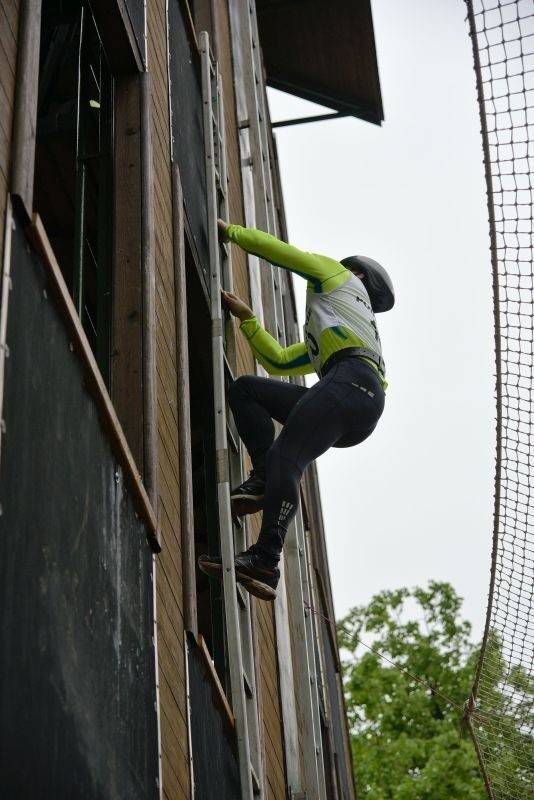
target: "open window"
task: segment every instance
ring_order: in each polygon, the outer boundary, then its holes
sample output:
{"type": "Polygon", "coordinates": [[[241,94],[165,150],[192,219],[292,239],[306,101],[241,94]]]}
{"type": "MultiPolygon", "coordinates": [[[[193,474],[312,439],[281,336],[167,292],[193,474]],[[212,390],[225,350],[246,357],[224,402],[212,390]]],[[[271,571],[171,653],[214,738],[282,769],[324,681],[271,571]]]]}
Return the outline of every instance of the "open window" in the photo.
{"type": "MultiPolygon", "coordinates": [[[[195,564],[202,553],[220,554],[220,545],[217,500],[217,492],[211,332],[211,317],[200,275],[194,260],[191,248],[186,244],[186,261],[189,367],[191,446],[195,548],[195,564]]],[[[196,581],[197,629],[205,641],[222,685],[226,685],[225,636],[223,584],[220,580],[211,579],[196,568],[196,581]]]]}
{"type": "Polygon", "coordinates": [[[111,1],[103,11],[100,3],[90,3],[85,0],[42,0],[33,208],[41,218],[100,371],[109,392],[140,474],[144,476],[143,323],[143,218],[143,209],[142,164],[143,131],[141,106],[142,78],[138,54],[129,45],[118,3],[111,1]]]}
{"type": "Polygon", "coordinates": [[[65,4],[57,0],[43,0],[42,14],[34,198],[35,209],[41,216],[85,331],[106,384],[110,385],[112,289],[113,124],[113,78],[95,22],[88,6],[83,2],[65,4]]]}

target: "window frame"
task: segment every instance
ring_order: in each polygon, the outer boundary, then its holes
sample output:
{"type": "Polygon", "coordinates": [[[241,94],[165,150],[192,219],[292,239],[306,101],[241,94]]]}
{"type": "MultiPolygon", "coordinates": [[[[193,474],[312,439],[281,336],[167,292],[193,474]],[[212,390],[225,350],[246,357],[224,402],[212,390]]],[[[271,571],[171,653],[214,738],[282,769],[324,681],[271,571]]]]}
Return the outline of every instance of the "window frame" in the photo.
{"type": "MultiPolygon", "coordinates": [[[[42,0],[19,0],[21,9],[17,51],[17,74],[14,98],[14,120],[7,201],[17,214],[17,224],[23,226],[29,243],[36,250],[46,271],[51,292],[63,317],[73,351],[83,364],[87,391],[92,398],[101,424],[113,448],[140,517],[146,523],[148,544],[153,554],[161,552],[160,526],[158,515],[158,447],[156,405],[155,324],[155,236],[154,229],[150,76],[146,70],[146,10],[143,5],[144,30],[134,35],[125,0],[87,0],[97,25],[115,79],[114,174],[112,260],[115,280],[123,282],[114,299],[113,347],[116,352],[119,340],[124,344],[121,353],[112,353],[111,383],[105,385],[44,228],[34,208],[34,180],[42,0]],[[116,330],[120,318],[122,334],[116,330]],[[128,373],[135,367],[136,375],[128,373]]],[[[159,689],[156,684],[156,711],[158,722],[159,784],[161,788],[161,727],[159,689]]],[[[159,668],[157,648],[158,638],[156,619],[152,617],[156,678],[159,668]]],[[[152,559],[154,615],[156,607],[156,562],[152,559]]],[[[0,322],[4,321],[5,314],[2,308],[0,322]]]]}
{"type": "MultiPolygon", "coordinates": [[[[150,81],[145,69],[146,53],[142,53],[123,0],[87,0],[86,4],[92,13],[115,83],[114,102],[112,227],[112,262],[113,284],[110,373],[107,388],[136,464],[150,497],[153,508],[157,510],[157,446],[155,380],[155,299],[153,202],[150,103],[150,81]]],[[[39,64],[42,4],[33,0],[21,0],[21,9],[12,152],[9,187],[16,208],[29,222],[34,212],[34,182],[39,64]]]]}

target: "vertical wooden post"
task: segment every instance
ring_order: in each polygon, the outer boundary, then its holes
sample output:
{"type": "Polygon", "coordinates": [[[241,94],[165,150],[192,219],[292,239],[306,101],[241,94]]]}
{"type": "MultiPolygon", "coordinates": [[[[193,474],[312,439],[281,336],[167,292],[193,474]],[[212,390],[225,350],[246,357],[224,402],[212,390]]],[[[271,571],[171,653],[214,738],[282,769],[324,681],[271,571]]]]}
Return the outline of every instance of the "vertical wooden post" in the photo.
{"type": "Polygon", "coordinates": [[[4,390],[5,360],[9,353],[7,342],[7,323],[9,296],[11,289],[11,279],[10,275],[11,263],[11,242],[13,226],[13,219],[11,198],[8,196],[5,216],[4,241],[2,268],[0,279],[0,457],[3,433],[3,404],[4,390]]]}
{"type": "Polygon", "coordinates": [[[158,502],[158,488],[157,484],[158,464],[157,414],[156,379],[156,353],[155,344],[156,326],[155,303],[155,264],[153,176],[151,116],[151,82],[149,73],[144,72],[141,77],[141,206],[143,301],[143,386],[144,426],[144,481],[150,500],[157,516],[158,502]]]}
{"type": "Polygon", "coordinates": [[[37,113],[39,61],[41,20],[41,0],[21,0],[17,65],[17,85],[15,98],[10,186],[10,191],[21,199],[29,216],[32,214],[37,113]]]}
{"type": "Polygon", "coordinates": [[[175,291],[176,347],[178,436],[178,446],[180,481],[180,513],[182,534],[181,538],[182,546],[184,606],[184,621],[185,629],[192,632],[197,638],[198,630],[195,577],[194,522],[191,444],[188,335],[187,294],[185,268],[184,222],[183,195],[178,164],[174,163],[172,169],[174,275],[175,291]]]}
{"type": "Polygon", "coordinates": [[[144,413],[143,390],[144,383],[143,366],[143,295],[141,193],[140,74],[136,73],[115,77],[115,136],[114,169],[115,194],[114,215],[113,326],[112,399],[140,473],[144,480],[144,436],[143,419],[144,413]]]}

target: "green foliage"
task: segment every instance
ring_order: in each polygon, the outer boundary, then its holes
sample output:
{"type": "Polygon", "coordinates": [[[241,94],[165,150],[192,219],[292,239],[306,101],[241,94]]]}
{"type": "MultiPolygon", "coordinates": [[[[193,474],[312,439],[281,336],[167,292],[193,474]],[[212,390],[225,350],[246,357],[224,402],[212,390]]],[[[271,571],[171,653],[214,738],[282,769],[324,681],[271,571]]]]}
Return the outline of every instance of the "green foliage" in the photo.
{"type": "Polygon", "coordinates": [[[471,625],[459,618],[461,600],[449,584],[431,582],[427,589],[385,591],[373,597],[368,607],[356,607],[339,623],[338,633],[343,659],[344,682],[359,800],[484,800],[486,794],[474,748],[469,736],[462,736],[460,723],[463,705],[470,693],[475,671],[477,650],[470,642],[471,625]],[[359,644],[360,638],[407,672],[402,672],[372,652],[366,651],[359,644]],[[457,709],[446,702],[440,694],[452,699],[457,709]],[[418,682],[417,677],[439,693],[418,682]]]}
{"type": "MultiPolygon", "coordinates": [[[[475,725],[477,736],[483,755],[489,777],[496,796],[503,800],[531,800],[534,796],[534,748],[532,736],[534,729],[534,679],[521,664],[510,664],[503,656],[503,644],[500,636],[492,630],[487,643],[479,688],[477,710],[484,721],[483,725],[475,725]]],[[[525,654],[530,653],[527,646],[525,654]]]]}

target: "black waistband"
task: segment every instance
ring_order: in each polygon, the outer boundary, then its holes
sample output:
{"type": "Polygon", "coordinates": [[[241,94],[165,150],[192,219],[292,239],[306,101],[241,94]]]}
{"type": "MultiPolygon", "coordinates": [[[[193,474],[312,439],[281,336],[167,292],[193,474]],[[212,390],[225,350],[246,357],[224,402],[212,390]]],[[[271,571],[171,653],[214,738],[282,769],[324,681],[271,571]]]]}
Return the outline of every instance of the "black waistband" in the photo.
{"type": "Polygon", "coordinates": [[[333,365],[343,359],[348,357],[359,358],[365,358],[374,362],[383,376],[385,376],[385,364],[384,360],[380,354],[370,349],[362,347],[350,347],[337,351],[330,356],[323,365],[320,372],[321,377],[324,377],[333,365]]]}

